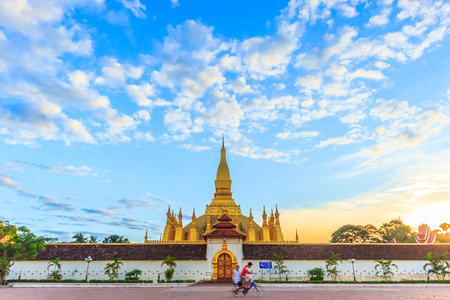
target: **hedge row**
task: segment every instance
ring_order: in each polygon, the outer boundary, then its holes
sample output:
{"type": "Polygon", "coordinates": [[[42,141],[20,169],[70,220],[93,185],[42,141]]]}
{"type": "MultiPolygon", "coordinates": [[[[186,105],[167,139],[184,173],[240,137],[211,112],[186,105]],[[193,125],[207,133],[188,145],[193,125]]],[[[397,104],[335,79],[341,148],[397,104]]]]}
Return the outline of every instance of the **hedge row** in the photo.
{"type": "Polygon", "coordinates": [[[450,280],[414,280],[392,281],[338,281],[309,281],[311,280],[303,281],[279,281],[259,280],[255,280],[256,283],[282,283],[286,284],[297,283],[306,283],[329,284],[400,284],[398,283],[405,284],[414,284],[421,283],[425,284],[430,283],[435,283],[450,284],[450,280]]]}

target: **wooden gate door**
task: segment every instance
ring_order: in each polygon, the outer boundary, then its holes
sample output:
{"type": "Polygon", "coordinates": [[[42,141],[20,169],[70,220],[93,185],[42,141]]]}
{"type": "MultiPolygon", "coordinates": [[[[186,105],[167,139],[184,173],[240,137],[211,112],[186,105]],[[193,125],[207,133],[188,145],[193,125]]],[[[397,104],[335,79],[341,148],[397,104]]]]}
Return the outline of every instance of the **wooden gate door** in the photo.
{"type": "Polygon", "coordinates": [[[220,281],[232,281],[232,261],[231,256],[225,253],[223,253],[218,257],[217,266],[217,280],[220,281]]]}

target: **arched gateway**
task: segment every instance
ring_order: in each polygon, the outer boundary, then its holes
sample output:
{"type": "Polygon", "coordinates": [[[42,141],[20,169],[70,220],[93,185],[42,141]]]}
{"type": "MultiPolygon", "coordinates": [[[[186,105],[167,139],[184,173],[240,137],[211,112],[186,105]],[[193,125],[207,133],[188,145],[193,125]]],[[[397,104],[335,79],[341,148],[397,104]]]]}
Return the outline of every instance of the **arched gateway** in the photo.
{"type": "Polygon", "coordinates": [[[233,269],[231,256],[230,255],[226,253],[222,253],[218,258],[217,263],[217,280],[220,281],[228,281],[232,280],[232,273],[233,269]]]}
{"type": "Polygon", "coordinates": [[[209,233],[203,236],[207,241],[209,246],[211,246],[212,254],[212,258],[211,262],[212,266],[212,280],[223,281],[232,281],[232,273],[234,268],[238,262],[235,254],[228,248],[227,241],[231,243],[236,254],[242,253],[242,242],[246,236],[236,230],[236,226],[230,223],[231,219],[228,215],[225,214],[218,219],[219,223],[213,226],[214,229],[209,233]],[[222,247],[217,249],[215,247],[219,246],[222,241],[222,247]]]}

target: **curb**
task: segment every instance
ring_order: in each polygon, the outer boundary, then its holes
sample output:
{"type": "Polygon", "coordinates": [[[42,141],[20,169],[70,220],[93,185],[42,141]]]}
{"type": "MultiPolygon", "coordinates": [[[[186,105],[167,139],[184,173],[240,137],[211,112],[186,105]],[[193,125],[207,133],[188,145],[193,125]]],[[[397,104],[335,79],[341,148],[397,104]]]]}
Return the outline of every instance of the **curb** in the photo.
{"type": "Polygon", "coordinates": [[[85,287],[89,288],[102,287],[112,287],[123,288],[127,287],[138,288],[170,288],[187,287],[193,284],[183,283],[12,283],[7,286],[14,288],[78,288],[85,287]]]}

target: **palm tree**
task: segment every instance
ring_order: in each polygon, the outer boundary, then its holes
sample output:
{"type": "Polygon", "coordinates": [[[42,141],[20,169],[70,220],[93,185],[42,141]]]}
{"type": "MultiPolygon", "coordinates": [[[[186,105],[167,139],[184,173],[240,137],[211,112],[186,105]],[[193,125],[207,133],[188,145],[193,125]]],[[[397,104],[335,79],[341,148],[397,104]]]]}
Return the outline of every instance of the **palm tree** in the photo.
{"type": "Polygon", "coordinates": [[[337,280],[337,276],[340,271],[337,270],[337,267],[339,263],[342,263],[342,261],[343,260],[339,259],[340,253],[336,253],[332,252],[332,256],[327,260],[325,261],[326,263],[326,271],[329,276],[332,277],[333,281],[335,281],[337,280]]]}
{"type": "Polygon", "coordinates": [[[92,236],[92,234],[89,238],[89,243],[98,243],[99,242],[96,236],[92,236]]]}
{"type": "Polygon", "coordinates": [[[124,263],[120,262],[121,258],[115,258],[113,262],[112,263],[108,263],[104,269],[105,272],[104,273],[109,276],[110,280],[112,280],[117,279],[119,274],[118,273],[119,270],[123,264],[124,263]]]}
{"type": "Polygon", "coordinates": [[[51,269],[50,268],[50,267],[54,267],[54,270],[59,269],[60,271],[61,267],[61,259],[58,257],[53,260],[50,260],[48,264],[47,270],[51,269]]]}
{"type": "Polygon", "coordinates": [[[88,238],[87,236],[86,238],[84,233],[78,233],[73,236],[73,241],[71,242],[76,243],[86,243],[88,242],[88,238]]]}
{"type": "Polygon", "coordinates": [[[168,268],[165,272],[165,277],[167,281],[171,281],[172,278],[174,273],[174,269],[177,265],[177,263],[175,261],[175,257],[167,256],[163,261],[161,264],[161,266],[166,265],[168,266],[168,268]]]}
{"type": "Polygon", "coordinates": [[[279,279],[281,282],[281,277],[283,273],[287,273],[289,272],[284,264],[284,259],[282,254],[273,253],[273,257],[272,260],[276,265],[276,269],[277,267],[279,275],[279,279]]]}
{"type": "Polygon", "coordinates": [[[382,258],[374,261],[378,264],[375,265],[376,275],[378,277],[382,278],[387,281],[388,279],[389,281],[394,274],[391,267],[395,267],[398,271],[398,267],[397,265],[392,263],[394,261],[392,260],[385,260],[382,258]]]}
{"type": "Polygon", "coordinates": [[[426,271],[427,275],[434,274],[439,278],[445,281],[445,277],[449,274],[450,274],[450,265],[448,261],[447,260],[447,252],[441,253],[431,253],[431,252],[427,254],[427,258],[428,262],[423,267],[424,271],[426,271]],[[430,268],[427,270],[428,266],[430,268]]]}
{"type": "Polygon", "coordinates": [[[62,274],[60,273],[61,265],[61,259],[58,257],[53,260],[50,260],[48,264],[47,270],[49,270],[52,266],[55,269],[48,274],[48,279],[57,281],[61,279],[62,279],[62,274]]]}

